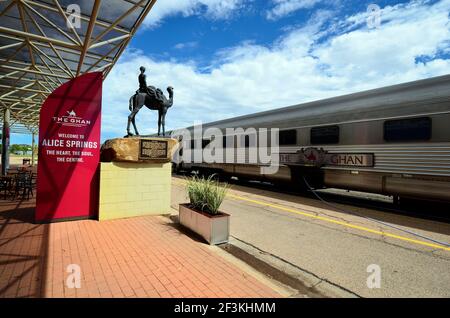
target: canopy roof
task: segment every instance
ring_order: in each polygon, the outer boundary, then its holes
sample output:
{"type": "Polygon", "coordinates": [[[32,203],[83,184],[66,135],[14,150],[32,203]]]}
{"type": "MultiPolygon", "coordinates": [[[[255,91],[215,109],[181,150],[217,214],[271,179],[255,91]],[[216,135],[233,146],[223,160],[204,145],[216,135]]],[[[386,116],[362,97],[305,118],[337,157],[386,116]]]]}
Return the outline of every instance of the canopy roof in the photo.
{"type": "MultiPolygon", "coordinates": [[[[63,83],[85,72],[103,71],[105,78],[154,4],[157,0],[82,0],[78,1],[68,0],[0,0],[0,108],[9,108],[11,116],[11,132],[20,133],[30,133],[38,131],[40,107],[50,93],[63,83]],[[76,12],[71,7],[75,2],[80,9],[80,19],[76,19],[76,12]]],[[[3,122],[3,111],[0,111],[0,127],[3,122]]]]}

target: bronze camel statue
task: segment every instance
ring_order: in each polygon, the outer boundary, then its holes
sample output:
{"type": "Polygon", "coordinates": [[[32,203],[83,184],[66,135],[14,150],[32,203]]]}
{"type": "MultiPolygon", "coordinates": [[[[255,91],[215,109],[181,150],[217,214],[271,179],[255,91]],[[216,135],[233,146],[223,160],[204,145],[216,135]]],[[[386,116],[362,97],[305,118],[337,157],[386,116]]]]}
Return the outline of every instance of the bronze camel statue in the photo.
{"type": "Polygon", "coordinates": [[[148,93],[138,92],[132,96],[129,101],[129,109],[131,112],[128,118],[127,131],[127,135],[131,137],[130,128],[130,123],[132,123],[135,131],[136,135],[139,135],[135,122],[135,116],[144,105],[151,110],[158,110],[158,136],[160,135],[161,127],[162,125],[162,132],[165,137],[165,118],[167,111],[173,104],[173,89],[170,85],[167,89],[169,95],[169,99],[167,99],[161,90],[152,86],[148,86],[148,93]]]}

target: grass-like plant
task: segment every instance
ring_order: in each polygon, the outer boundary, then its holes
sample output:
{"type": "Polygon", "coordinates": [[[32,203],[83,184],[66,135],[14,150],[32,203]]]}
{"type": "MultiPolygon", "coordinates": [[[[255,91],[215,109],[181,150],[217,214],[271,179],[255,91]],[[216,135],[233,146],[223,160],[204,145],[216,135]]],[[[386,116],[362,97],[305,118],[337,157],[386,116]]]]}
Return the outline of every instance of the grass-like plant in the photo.
{"type": "Polygon", "coordinates": [[[219,208],[225,197],[226,193],[228,189],[228,185],[220,182],[214,179],[214,175],[212,175],[207,178],[202,177],[194,176],[188,180],[186,189],[191,204],[194,208],[207,213],[214,215],[219,213],[219,208]]]}

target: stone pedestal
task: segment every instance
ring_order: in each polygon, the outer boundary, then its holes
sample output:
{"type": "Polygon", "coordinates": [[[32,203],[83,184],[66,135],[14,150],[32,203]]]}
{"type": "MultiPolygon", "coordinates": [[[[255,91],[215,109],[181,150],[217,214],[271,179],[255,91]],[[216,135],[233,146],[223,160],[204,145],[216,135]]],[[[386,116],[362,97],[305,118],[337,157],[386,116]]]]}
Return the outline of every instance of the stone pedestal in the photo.
{"type": "Polygon", "coordinates": [[[169,138],[145,137],[131,137],[129,138],[117,138],[108,140],[102,145],[100,161],[103,162],[132,162],[136,163],[139,162],[146,163],[153,162],[151,163],[160,162],[170,162],[174,151],[178,143],[177,139],[169,138]],[[167,143],[167,147],[165,153],[162,147],[162,143],[167,143]]]}
{"type": "Polygon", "coordinates": [[[168,214],[170,210],[171,176],[171,159],[177,145],[177,140],[168,138],[146,138],[135,137],[131,138],[119,138],[106,141],[103,145],[101,151],[100,180],[99,220],[105,220],[147,215],[155,215],[168,214]]]}

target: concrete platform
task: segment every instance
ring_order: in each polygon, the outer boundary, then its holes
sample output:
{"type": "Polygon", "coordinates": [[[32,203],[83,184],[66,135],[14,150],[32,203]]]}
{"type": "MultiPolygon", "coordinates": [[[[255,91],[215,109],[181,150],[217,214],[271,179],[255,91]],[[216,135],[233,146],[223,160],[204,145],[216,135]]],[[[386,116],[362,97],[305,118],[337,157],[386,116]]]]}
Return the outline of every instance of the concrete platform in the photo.
{"type": "MultiPolygon", "coordinates": [[[[233,183],[221,208],[223,212],[231,214],[231,243],[248,254],[283,272],[302,284],[313,294],[332,297],[450,297],[450,247],[442,243],[450,243],[450,224],[390,213],[385,211],[335,203],[328,205],[318,200],[273,190],[269,187],[257,188],[251,184],[237,184],[233,183]],[[380,269],[380,288],[368,288],[367,281],[370,274],[367,269],[373,264],[378,265],[380,269]],[[407,232],[417,233],[419,237],[407,232]]],[[[172,208],[187,200],[183,177],[172,177],[172,208]]]]}

